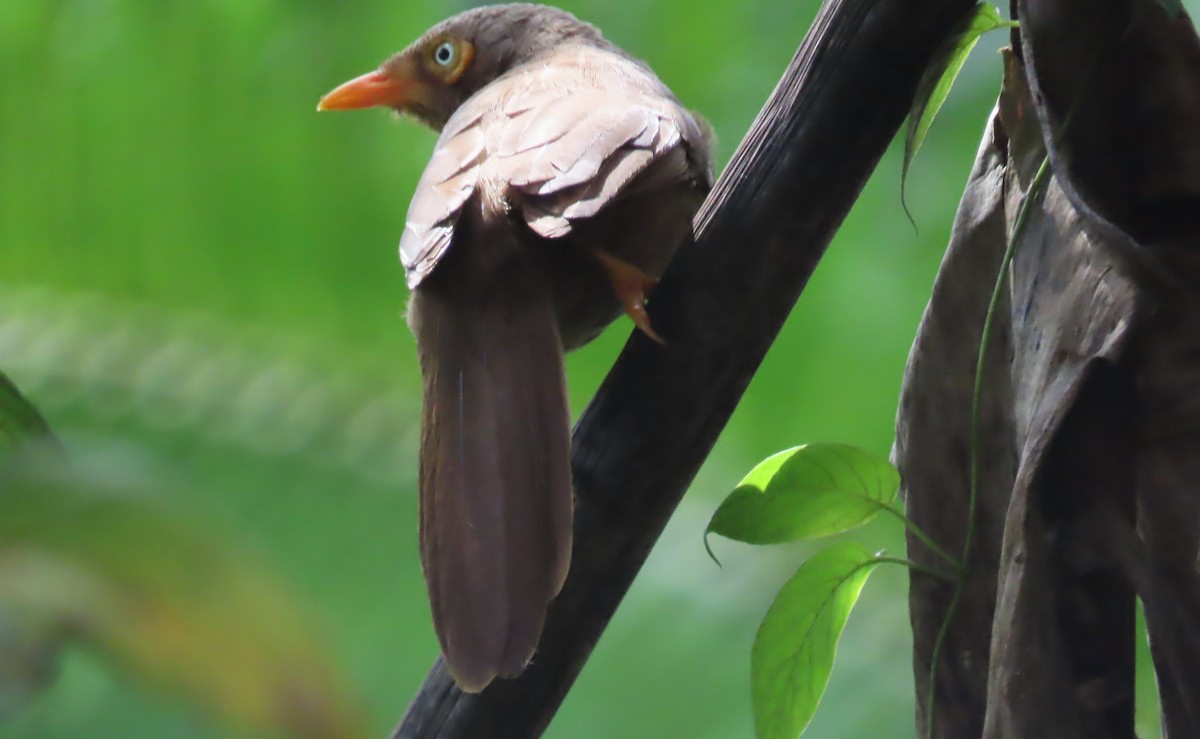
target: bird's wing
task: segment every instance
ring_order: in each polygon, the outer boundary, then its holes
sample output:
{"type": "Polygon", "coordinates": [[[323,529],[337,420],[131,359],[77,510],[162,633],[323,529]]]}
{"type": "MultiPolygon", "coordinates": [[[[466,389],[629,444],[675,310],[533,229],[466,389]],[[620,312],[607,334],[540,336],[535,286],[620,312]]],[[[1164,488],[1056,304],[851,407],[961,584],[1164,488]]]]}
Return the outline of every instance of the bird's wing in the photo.
{"type": "Polygon", "coordinates": [[[528,66],[492,83],[468,100],[449,121],[414,196],[400,249],[412,288],[431,271],[448,245],[461,208],[476,187],[487,186],[502,197],[540,235],[553,239],[570,233],[572,220],[590,217],[618,197],[637,179],[637,188],[685,178],[696,168],[689,152],[703,151],[703,134],[694,118],[679,104],[661,82],[635,61],[604,50],[575,48],[528,66]]]}
{"type": "Polygon", "coordinates": [[[484,130],[480,123],[484,113],[482,106],[462,106],[447,123],[437,143],[432,157],[419,181],[409,209],[399,248],[409,287],[413,288],[431,272],[450,243],[461,208],[478,186],[481,167],[486,155],[484,130]]]}

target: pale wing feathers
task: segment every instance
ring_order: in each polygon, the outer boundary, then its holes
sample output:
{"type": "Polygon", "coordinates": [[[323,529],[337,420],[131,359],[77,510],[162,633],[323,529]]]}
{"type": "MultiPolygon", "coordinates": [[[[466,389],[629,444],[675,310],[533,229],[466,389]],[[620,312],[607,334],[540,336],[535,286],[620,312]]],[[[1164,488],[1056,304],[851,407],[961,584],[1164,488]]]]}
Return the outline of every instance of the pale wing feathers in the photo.
{"type": "Polygon", "coordinates": [[[432,270],[450,243],[454,226],[463,205],[477,187],[486,152],[484,130],[478,125],[479,117],[465,106],[459,111],[475,121],[464,126],[456,120],[457,114],[449,121],[419,182],[410,206],[399,248],[409,287],[413,288],[432,270]]]}
{"type": "Polygon", "coordinates": [[[492,154],[502,158],[507,158],[551,144],[571,132],[572,127],[581,123],[593,111],[586,105],[572,106],[563,104],[573,99],[588,98],[593,106],[597,98],[601,96],[591,91],[583,91],[567,98],[560,88],[527,95],[537,100],[537,105],[524,104],[505,109],[505,119],[501,136],[492,154]]]}
{"type": "Polygon", "coordinates": [[[561,190],[547,197],[532,198],[526,201],[524,212],[527,223],[537,233],[547,238],[560,238],[571,231],[570,219],[584,218],[594,215],[605,205],[613,200],[626,184],[644,169],[654,159],[651,150],[633,149],[620,156],[610,157],[603,171],[589,181],[572,188],[561,190]]]}
{"type": "Polygon", "coordinates": [[[434,267],[449,245],[463,203],[486,182],[490,191],[506,193],[506,207],[517,209],[535,232],[552,239],[570,234],[572,220],[589,217],[623,194],[624,188],[643,172],[657,183],[686,177],[690,168],[682,143],[689,149],[703,147],[702,133],[693,119],[654,76],[632,60],[598,49],[572,49],[528,69],[520,70],[489,85],[464,104],[448,122],[414,196],[400,247],[410,287],[415,287],[434,267]]]}
{"type": "Polygon", "coordinates": [[[545,194],[576,185],[597,173],[606,158],[629,141],[639,138],[655,119],[652,111],[602,91],[586,91],[556,99],[538,109],[525,111],[507,122],[505,138],[489,163],[493,173],[514,187],[535,194],[545,194]]]}

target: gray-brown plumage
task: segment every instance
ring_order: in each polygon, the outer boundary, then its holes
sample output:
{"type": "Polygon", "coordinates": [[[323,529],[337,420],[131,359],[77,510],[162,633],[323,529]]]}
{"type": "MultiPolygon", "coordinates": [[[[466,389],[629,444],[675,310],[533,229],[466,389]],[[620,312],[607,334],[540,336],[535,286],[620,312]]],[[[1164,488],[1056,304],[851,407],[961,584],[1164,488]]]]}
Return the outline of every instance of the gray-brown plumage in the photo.
{"type": "Polygon", "coordinates": [[[596,29],[553,7],[517,4],[483,7],[443,21],[375,71],[344,84],[322,99],[320,110],[382,105],[413,115],[442,133],[411,202],[400,249],[412,294],[408,319],[416,337],[425,387],[420,468],[421,550],[436,630],[451,673],[466,691],[482,690],[494,677],[519,675],[535,651],[548,604],[561,588],[569,566],[572,505],[569,459],[569,422],[562,354],[594,337],[624,309],[656,341],[642,302],[679,243],[691,235],[691,219],[712,182],[705,130],[646,66],[605,40],[596,29]]]}

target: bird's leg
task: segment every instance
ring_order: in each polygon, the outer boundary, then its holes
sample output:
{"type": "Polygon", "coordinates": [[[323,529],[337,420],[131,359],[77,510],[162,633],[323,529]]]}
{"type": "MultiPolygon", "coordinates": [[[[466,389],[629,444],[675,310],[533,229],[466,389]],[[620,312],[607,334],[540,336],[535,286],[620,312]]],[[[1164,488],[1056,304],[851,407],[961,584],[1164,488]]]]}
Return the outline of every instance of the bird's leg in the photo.
{"type": "Polygon", "coordinates": [[[614,292],[637,327],[652,340],[662,345],[666,345],[666,341],[654,330],[645,307],[645,301],[658,282],[657,278],[652,277],[633,265],[616,257],[600,248],[593,248],[592,252],[606,272],[612,284],[614,292]]]}

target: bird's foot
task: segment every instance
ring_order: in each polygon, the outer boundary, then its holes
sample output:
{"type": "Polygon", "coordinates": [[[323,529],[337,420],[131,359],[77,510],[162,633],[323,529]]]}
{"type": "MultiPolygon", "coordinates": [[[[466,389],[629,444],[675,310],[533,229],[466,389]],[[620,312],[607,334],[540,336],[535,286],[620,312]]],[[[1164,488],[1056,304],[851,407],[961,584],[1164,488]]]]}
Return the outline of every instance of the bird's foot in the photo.
{"type": "Polygon", "coordinates": [[[635,266],[600,249],[594,249],[593,253],[608,275],[616,295],[623,305],[626,312],[640,330],[652,340],[661,345],[666,345],[666,341],[654,330],[645,307],[645,301],[659,281],[635,266]]]}

